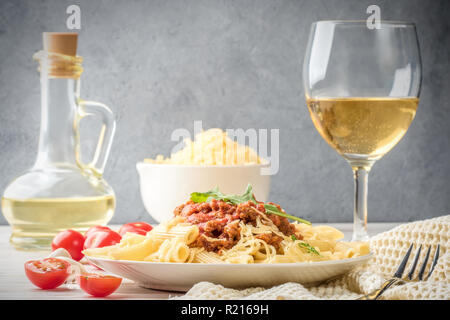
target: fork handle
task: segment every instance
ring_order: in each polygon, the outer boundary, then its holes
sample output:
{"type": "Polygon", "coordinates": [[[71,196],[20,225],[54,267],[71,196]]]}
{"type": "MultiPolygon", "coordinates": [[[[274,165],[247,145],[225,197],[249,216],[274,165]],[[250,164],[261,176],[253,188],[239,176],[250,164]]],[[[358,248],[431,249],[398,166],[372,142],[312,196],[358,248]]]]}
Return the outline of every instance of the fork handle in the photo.
{"type": "Polygon", "coordinates": [[[380,287],[380,288],[372,292],[357,299],[358,300],[376,300],[389,288],[393,285],[401,281],[401,279],[399,278],[392,278],[388,280],[380,287]]]}

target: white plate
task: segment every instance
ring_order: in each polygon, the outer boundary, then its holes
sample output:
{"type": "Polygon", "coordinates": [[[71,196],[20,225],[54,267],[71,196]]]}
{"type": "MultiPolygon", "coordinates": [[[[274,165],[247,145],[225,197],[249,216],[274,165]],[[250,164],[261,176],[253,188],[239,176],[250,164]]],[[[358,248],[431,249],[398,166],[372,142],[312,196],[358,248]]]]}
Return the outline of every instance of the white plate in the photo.
{"type": "Polygon", "coordinates": [[[339,276],[364,263],[370,259],[372,254],[349,259],[299,263],[257,264],[229,264],[165,263],[136,261],[114,260],[86,257],[90,261],[106,271],[134,281],[139,285],[148,288],[173,291],[187,291],[195,284],[202,281],[207,281],[231,288],[244,288],[258,286],[268,287],[288,282],[296,282],[307,285],[311,285],[339,276]]]}

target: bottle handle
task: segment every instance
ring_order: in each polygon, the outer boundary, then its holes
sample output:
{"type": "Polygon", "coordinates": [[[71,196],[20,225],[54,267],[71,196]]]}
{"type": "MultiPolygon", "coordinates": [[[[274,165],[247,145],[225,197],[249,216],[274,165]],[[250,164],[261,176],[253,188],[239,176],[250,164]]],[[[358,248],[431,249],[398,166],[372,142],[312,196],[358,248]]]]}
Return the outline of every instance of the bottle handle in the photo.
{"type": "MultiPolygon", "coordinates": [[[[98,177],[102,176],[106,162],[108,158],[114,136],[116,124],[114,116],[111,110],[105,105],[101,103],[79,99],[78,100],[78,122],[82,119],[88,116],[96,116],[101,118],[102,125],[94,156],[90,163],[86,164],[82,163],[80,156],[80,145],[79,140],[77,146],[77,160],[80,166],[85,170],[98,177]]],[[[77,131],[78,129],[78,123],[77,124],[77,131]]],[[[78,131],[77,136],[79,137],[78,131]]]]}

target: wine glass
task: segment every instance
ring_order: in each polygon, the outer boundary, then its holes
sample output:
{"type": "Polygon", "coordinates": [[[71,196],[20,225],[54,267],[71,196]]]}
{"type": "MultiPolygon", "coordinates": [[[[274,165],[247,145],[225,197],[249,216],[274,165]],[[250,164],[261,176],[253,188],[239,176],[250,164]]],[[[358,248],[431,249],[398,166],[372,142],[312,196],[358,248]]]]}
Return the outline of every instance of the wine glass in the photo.
{"type": "Polygon", "coordinates": [[[406,22],[381,21],[378,29],[369,29],[365,21],[320,21],[312,24],[304,62],[303,77],[306,101],[313,122],[322,137],[351,165],[354,175],[355,187],[353,241],[368,241],[367,226],[367,192],[368,174],[374,163],[392,149],[405,134],[414,118],[418,106],[421,83],[421,60],[415,24],[406,22]]]}

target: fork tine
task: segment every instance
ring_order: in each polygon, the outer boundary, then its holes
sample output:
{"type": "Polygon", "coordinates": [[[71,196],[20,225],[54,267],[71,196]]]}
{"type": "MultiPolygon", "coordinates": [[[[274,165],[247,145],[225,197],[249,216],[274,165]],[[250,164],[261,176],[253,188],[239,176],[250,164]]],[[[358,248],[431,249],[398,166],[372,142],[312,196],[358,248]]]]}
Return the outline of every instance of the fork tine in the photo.
{"type": "Polygon", "coordinates": [[[403,277],[402,276],[407,263],[412,250],[414,244],[412,243],[409,248],[397,270],[394,275],[394,277],[399,278],[403,277]]]}
{"type": "Polygon", "coordinates": [[[418,260],[420,256],[422,245],[423,244],[421,244],[418,249],[416,254],[412,265],[410,270],[408,274],[408,279],[411,280],[412,280],[413,275],[417,265],[418,260]]]}
{"type": "Polygon", "coordinates": [[[429,278],[434,270],[435,267],[437,263],[439,258],[440,248],[440,244],[438,244],[438,245],[435,252],[432,264],[430,268],[430,270],[426,278],[427,279],[429,278]]]}
{"type": "Polygon", "coordinates": [[[426,253],[426,255],[421,268],[419,272],[418,278],[421,282],[423,279],[423,275],[425,271],[429,257],[431,248],[431,245],[430,245],[426,253]]]}

